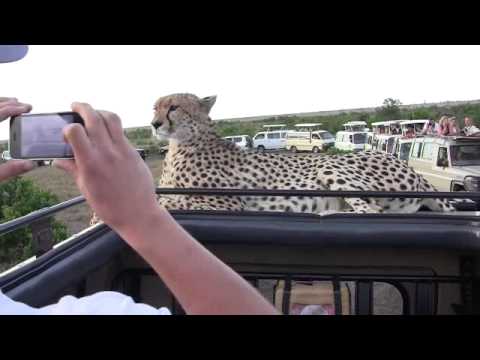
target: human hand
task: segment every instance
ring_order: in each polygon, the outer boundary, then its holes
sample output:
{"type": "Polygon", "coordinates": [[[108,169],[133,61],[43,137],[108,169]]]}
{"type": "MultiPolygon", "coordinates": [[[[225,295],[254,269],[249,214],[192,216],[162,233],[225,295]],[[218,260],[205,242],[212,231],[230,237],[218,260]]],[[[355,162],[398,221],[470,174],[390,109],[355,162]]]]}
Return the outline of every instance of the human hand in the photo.
{"type": "Polygon", "coordinates": [[[64,130],[65,139],[72,147],[74,155],[74,160],[55,160],[53,165],[65,170],[73,176],[81,192],[97,215],[108,225],[118,231],[126,230],[144,217],[148,217],[159,209],[156,199],[153,177],[147,166],[135,149],[130,145],[123,132],[121,121],[117,115],[111,112],[94,110],[89,104],[81,103],[73,103],[72,110],[80,114],[84,121],[85,127],[78,124],[70,124],[64,130]]]}
{"type": "MultiPolygon", "coordinates": [[[[0,97],[0,122],[12,116],[19,115],[23,113],[31,112],[32,107],[31,105],[18,102],[17,98],[0,97]]],[[[11,177],[17,176],[30,170],[34,168],[34,162],[27,160],[10,160],[6,164],[0,165],[0,181],[6,180],[11,177]]]]}

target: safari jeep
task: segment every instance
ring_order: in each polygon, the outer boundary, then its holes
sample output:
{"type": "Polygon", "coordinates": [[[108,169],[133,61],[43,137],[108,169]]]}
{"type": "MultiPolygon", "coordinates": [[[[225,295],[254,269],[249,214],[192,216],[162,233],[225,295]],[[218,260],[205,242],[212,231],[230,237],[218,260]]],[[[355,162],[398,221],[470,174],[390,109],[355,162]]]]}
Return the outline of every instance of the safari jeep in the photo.
{"type": "Polygon", "coordinates": [[[479,191],[480,187],[480,138],[470,137],[440,137],[427,136],[423,137],[418,137],[413,140],[408,163],[417,173],[421,174],[440,191],[479,191]]]}
{"type": "MultiPolygon", "coordinates": [[[[171,211],[174,218],[202,244],[252,284],[283,314],[317,315],[418,314],[480,314],[480,258],[479,215],[475,212],[396,214],[354,214],[346,213],[323,215],[290,213],[205,211],[171,211]]],[[[184,310],[152,268],[123,241],[119,235],[102,223],[92,226],[54,246],[49,218],[61,211],[84,202],[81,196],[0,225],[0,236],[26,226],[32,227],[35,256],[0,274],[0,290],[13,299],[37,307],[55,303],[64,295],[84,296],[107,290],[122,292],[137,301],[157,307],[166,306],[175,314],[184,314],[184,310]]],[[[156,189],[159,194],[194,194],[197,189],[156,189]]],[[[310,192],[308,196],[360,196],[342,192],[310,192]]],[[[366,191],[362,196],[381,197],[404,197],[402,192],[383,194],[366,191]]],[[[209,189],[209,194],[228,197],[228,189],[209,189]]],[[[305,191],[282,190],[282,195],[297,196],[305,191]]],[[[263,190],[258,196],[277,196],[279,191],[263,190]]],[[[249,196],[249,190],[236,190],[249,196]]],[[[438,196],[419,193],[414,196],[438,196]]],[[[480,192],[470,194],[479,198],[480,192]]]]}

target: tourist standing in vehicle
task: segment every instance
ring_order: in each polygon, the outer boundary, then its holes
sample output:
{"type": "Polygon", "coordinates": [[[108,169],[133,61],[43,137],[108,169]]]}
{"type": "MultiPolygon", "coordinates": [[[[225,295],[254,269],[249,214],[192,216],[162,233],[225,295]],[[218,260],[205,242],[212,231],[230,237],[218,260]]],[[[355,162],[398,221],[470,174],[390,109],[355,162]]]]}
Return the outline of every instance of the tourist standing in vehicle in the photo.
{"type": "Polygon", "coordinates": [[[440,125],[433,120],[434,119],[429,119],[428,123],[425,124],[423,129],[421,133],[421,135],[436,135],[438,131],[439,126],[440,125]]]}
{"type": "Polygon", "coordinates": [[[473,120],[473,118],[469,116],[466,116],[464,119],[465,126],[462,130],[463,134],[466,136],[480,136],[480,129],[475,126],[473,120]]]}
{"type": "Polygon", "coordinates": [[[448,129],[448,135],[452,136],[453,135],[458,135],[460,132],[459,128],[457,124],[457,121],[455,116],[453,116],[449,118],[448,119],[447,125],[448,129]]]}
{"type": "Polygon", "coordinates": [[[442,136],[447,136],[449,133],[449,120],[448,116],[444,115],[440,118],[439,123],[439,125],[437,131],[437,135],[442,136]]]}

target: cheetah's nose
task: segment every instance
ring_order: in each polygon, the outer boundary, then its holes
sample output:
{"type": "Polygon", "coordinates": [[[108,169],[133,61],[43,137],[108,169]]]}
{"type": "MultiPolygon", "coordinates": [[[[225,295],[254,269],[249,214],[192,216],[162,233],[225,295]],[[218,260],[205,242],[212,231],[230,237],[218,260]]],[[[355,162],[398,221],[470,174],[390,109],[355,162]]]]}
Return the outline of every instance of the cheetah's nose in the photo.
{"type": "Polygon", "coordinates": [[[153,121],[155,122],[152,122],[152,125],[155,130],[159,128],[161,125],[161,123],[157,121],[153,121]]]}

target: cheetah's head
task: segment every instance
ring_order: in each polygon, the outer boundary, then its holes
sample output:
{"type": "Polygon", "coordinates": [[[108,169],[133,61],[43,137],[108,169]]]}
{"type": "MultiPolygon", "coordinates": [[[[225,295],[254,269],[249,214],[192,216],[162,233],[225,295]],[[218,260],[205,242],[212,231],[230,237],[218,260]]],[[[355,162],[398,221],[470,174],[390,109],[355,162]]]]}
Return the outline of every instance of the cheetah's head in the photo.
{"type": "Polygon", "coordinates": [[[160,139],[174,139],[180,142],[184,142],[192,140],[202,135],[211,128],[212,124],[209,113],[216,100],[215,96],[200,98],[191,94],[175,94],[159,98],[154,105],[154,118],[151,124],[154,136],[160,139]]]}

